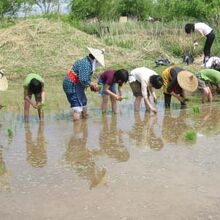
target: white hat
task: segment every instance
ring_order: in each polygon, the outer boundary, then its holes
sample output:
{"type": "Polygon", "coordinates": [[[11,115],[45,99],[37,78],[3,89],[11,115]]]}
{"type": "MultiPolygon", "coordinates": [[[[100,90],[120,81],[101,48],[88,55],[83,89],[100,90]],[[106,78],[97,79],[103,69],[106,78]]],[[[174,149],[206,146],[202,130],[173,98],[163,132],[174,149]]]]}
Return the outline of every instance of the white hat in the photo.
{"type": "Polygon", "coordinates": [[[6,91],[8,87],[8,82],[6,76],[4,76],[4,71],[2,70],[0,70],[0,91],[6,91]]]}
{"type": "Polygon", "coordinates": [[[105,66],[104,57],[104,50],[97,49],[88,47],[87,48],[89,51],[95,58],[98,62],[98,63],[104,67],[105,66]]]}
{"type": "Polygon", "coordinates": [[[181,88],[187,91],[192,92],[196,90],[198,86],[198,81],[195,75],[194,76],[191,72],[184,70],[180,72],[179,72],[177,76],[177,80],[181,88]]]}

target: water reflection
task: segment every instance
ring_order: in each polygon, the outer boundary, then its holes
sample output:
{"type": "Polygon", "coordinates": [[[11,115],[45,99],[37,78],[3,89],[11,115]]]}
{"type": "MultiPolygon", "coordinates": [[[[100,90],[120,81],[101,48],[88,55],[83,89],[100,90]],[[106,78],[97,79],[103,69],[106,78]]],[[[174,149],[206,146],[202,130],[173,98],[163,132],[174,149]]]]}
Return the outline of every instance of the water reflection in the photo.
{"type": "Polygon", "coordinates": [[[10,189],[9,174],[7,170],[5,162],[3,156],[3,147],[4,146],[0,145],[0,191],[9,191],[10,189]]]}
{"type": "Polygon", "coordinates": [[[37,141],[33,141],[33,138],[32,133],[30,129],[30,124],[28,123],[25,124],[25,139],[26,143],[27,161],[34,167],[44,167],[47,163],[47,156],[46,143],[44,135],[44,123],[42,120],[39,124],[36,140],[37,141]]]}
{"type": "Polygon", "coordinates": [[[162,149],[164,145],[162,137],[160,134],[159,130],[155,131],[155,128],[158,124],[157,120],[158,120],[156,115],[152,116],[148,114],[144,114],[144,116],[142,120],[140,113],[135,111],[134,116],[135,121],[130,132],[129,133],[129,137],[135,142],[136,146],[141,147],[145,147],[147,146],[154,150],[160,150],[162,149]]]}
{"type": "Polygon", "coordinates": [[[200,113],[196,115],[195,115],[194,119],[195,123],[195,128],[200,132],[204,134],[210,135],[213,134],[219,134],[220,130],[220,123],[219,110],[218,106],[210,105],[203,105],[200,110],[200,113]]]}
{"type": "Polygon", "coordinates": [[[68,163],[72,166],[78,175],[89,182],[90,189],[91,189],[98,186],[105,182],[106,170],[106,169],[102,167],[98,167],[96,164],[96,156],[100,153],[96,150],[90,150],[88,147],[87,149],[88,130],[87,120],[81,120],[74,123],[73,124],[73,134],[68,143],[68,145],[65,154],[65,158],[68,163]]]}
{"type": "Polygon", "coordinates": [[[178,114],[177,116],[173,116],[171,111],[170,110],[166,110],[164,114],[162,125],[162,131],[163,139],[164,139],[166,143],[174,143],[176,144],[183,139],[184,135],[184,134],[187,130],[191,129],[190,125],[188,125],[186,120],[187,118],[187,113],[185,109],[179,110],[178,114]]]}
{"type": "Polygon", "coordinates": [[[100,132],[99,138],[99,142],[100,146],[104,153],[110,157],[115,159],[119,162],[124,162],[128,160],[130,156],[128,151],[123,142],[123,131],[117,127],[117,116],[113,115],[109,118],[105,115],[103,115],[102,120],[102,129],[100,132]]]}

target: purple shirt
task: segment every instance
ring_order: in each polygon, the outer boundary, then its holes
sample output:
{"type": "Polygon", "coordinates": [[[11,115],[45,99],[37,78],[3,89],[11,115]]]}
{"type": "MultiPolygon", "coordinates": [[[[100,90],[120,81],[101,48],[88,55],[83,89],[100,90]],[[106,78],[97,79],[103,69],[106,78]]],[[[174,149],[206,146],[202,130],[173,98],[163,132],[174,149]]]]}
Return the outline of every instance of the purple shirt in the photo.
{"type": "Polygon", "coordinates": [[[115,83],[114,80],[114,75],[116,71],[114,70],[108,70],[104,72],[103,72],[100,77],[100,78],[104,85],[105,84],[106,84],[110,86],[114,84],[115,83]]]}

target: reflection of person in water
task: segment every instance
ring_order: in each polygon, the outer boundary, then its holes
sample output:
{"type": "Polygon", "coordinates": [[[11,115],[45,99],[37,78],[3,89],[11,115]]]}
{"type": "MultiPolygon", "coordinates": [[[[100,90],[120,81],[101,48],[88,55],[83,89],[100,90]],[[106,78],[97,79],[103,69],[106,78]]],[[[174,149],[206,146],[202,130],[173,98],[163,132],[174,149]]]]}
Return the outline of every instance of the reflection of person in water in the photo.
{"type": "Polygon", "coordinates": [[[27,161],[34,167],[44,167],[47,163],[47,156],[45,140],[44,133],[44,123],[42,120],[39,124],[39,126],[36,141],[33,141],[32,138],[32,133],[31,133],[29,124],[25,124],[25,131],[26,145],[27,157],[27,161]]]}
{"type": "Polygon", "coordinates": [[[129,137],[134,140],[137,146],[142,147],[149,146],[151,149],[156,150],[161,150],[163,147],[163,139],[155,134],[154,126],[155,126],[157,117],[155,116],[150,116],[145,114],[143,120],[141,118],[140,113],[136,112],[134,115],[135,120],[135,124],[133,125],[132,129],[129,133],[129,137]]]}
{"type": "Polygon", "coordinates": [[[180,109],[179,115],[176,117],[171,115],[171,111],[167,110],[168,111],[165,111],[163,120],[162,131],[163,139],[168,143],[177,143],[183,136],[184,132],[191,128],[187,125],[186,120],[186,110],[182,109],[181,111],[180,109]]]}
{"type": "Polygon", "coordinates": [[[123,162],[128,160],[129,158],[129,153],[125,146],[124,146],[122,138],[122,132],[121,130],[117,128],[117,117],[116,115],[112,115],[110,124],[108,124],[108,119],[106,115],[103,115],[102,122],[103,127],[101,133],[100,131],[99,141],[101,149],[111,158],[113,158],[117,160],[119,162],[123,162]]]}
{"type": "Polygon", "coordinates": [[[220,130],[220,123],[219,110],[218,106],[208,105],[202,105],[200,111],[202,112],[197,116],[199,117],[195,117],[195,126],[198,131],[208,135],[215,134],[219,134],[220,130]]]}
{"type": "Polygon", "coordinates": [[[68,146],[66,150],[65,157],[66,161],[74,168],[79,176],[83,178],[88,180],[90,185],[90,189],[95,187],[99,185],[104,181],[106,174],[106,169],[104,168],[99,168],[95,163],[95,154],[97,154],[97,151],[89,150],[86,145],[87,144],[88,132],[87,121],[78,121],[73,124],[74,128],[73,130],[73,134],[70,140],[69,141],[68,146]]]}
{"type": "Polygon", "coordinates": [[[146,122],[147,118],[145,116],[143,120],[142,120],[139,112],[135,112],[134,115],[135,122],[133,126],[132,127],[131,131],[129,133],[129,137],[133,140],[135,141],[135,145],[139,147],[144,146],[146,146],[147,142],[146,141],[146,122]]]}
{"type": "Polygon", "coordinates": [[[3,147],[4,146],[0,145],[0,191],[3,190],[9,191],[10,189],[10,185],[9,176],[10,176],[8,171],[7,171],[5,163],[3,157],[3,147]]]}
{"type": "Polygon", "coordinates": [[[0,176],[4,175],[7,171],[6,168],[5,163],[3,159],[3,151],[2,153],[3,149],[1,148],[3,148],[0,144],[0,176]]]}
{"type": "Polygon", "coordinates": [[[156,150],[158,151],[162,149],[164,145],[162,137],[159,136],[159,137],[155,134],[154,125],[155,125],[157,120],[156,121],[157,117],[155,116],[153,117],[148,117],[147,132],[147,142],[151,149],[156,150]]]}

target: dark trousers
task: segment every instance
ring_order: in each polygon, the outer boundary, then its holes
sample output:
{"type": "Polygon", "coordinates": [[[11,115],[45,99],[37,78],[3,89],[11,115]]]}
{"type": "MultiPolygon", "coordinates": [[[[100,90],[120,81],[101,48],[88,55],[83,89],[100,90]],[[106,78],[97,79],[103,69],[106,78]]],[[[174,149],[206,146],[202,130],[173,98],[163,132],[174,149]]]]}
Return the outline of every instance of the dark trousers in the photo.
{"type": "Polygon", "coordinates": [[[211,31],[207,36],[206,34],[206,39],[204,49],[204,58],[203,62],[205,63],[210,56],[211,47],[215,38],[215,34],[214,31],[211,31]]]}
{"type": "MultiPolygon", "coordinates": [[[[164,98],[165,108],[170,108],[171,100],[172,95],[170,94],[164,93],[164,98]]],[[[182,91],[179,95],[184,98],[185,98],[184,92],[182,91]]],[[[186,106],[185,100],[184,102],[181,102],[181,107],[186,106]]]]}

